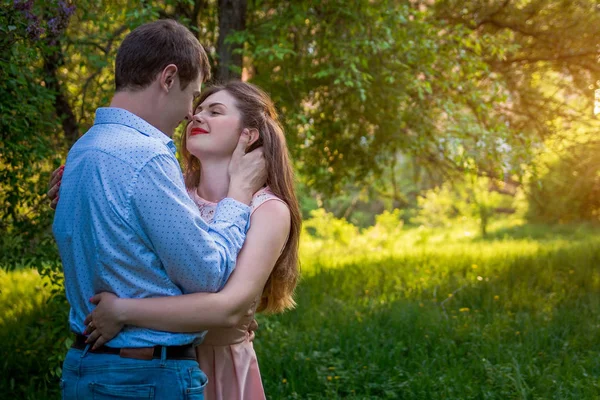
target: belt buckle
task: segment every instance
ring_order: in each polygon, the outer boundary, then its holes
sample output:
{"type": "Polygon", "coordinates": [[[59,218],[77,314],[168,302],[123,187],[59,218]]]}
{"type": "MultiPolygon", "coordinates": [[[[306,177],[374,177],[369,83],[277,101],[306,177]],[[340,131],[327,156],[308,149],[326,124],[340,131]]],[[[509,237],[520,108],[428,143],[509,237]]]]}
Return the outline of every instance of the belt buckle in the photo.
{"type": "Polygon", "coordinates": [[[145,347],[143,348],[121,348],[119,353],[120,357],[124,358],[128,358],[144,360],[152,360],[154,355],[154,347],[145,347]]]}

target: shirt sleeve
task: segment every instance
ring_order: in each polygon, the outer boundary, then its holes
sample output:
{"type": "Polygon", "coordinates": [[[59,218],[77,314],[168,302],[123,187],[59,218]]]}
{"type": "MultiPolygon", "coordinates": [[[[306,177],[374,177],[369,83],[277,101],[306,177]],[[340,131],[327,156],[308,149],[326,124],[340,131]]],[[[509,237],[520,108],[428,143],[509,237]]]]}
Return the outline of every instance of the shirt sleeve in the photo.
{"type": "Polygon", "coordinates": [[[214,292],[221,289],[234,269],[237,256],[244,242],[249,223],[250,207],[232,199],[226,199],[219,203],[213,222],[209,225],[202,219],[196,206],[186,192],[181,171],[175,158],[164,155],[157,155],[141,169],[132,187],[130,219],[134,219],[141,232],[161,261],[169,277],[184,293],[201,292],[214,292]]]}

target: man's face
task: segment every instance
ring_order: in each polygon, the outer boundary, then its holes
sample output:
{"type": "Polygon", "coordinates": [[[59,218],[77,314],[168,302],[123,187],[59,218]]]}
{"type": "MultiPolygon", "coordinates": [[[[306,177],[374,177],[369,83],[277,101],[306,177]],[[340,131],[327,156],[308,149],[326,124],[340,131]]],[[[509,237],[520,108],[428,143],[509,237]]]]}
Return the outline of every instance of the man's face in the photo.
{"type": "Polygon", "coordinates": [[[171,135],[177,126],[187,117],[193,113],[193,102],[196,97],[199,96],[203,79],[202,73],[197,78],[189,83],[186,88],[182,90],[180,82],[177,76],[167,98],[167,103],[165,108],[172,127],[172,131],[167,133],[171,135]]]}

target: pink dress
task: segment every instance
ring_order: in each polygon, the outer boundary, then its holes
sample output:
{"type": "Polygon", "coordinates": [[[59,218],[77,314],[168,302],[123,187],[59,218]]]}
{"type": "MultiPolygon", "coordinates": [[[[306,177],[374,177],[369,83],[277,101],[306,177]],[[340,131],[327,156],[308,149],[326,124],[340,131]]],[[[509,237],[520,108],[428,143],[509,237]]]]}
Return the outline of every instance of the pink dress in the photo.
{"type": "MultiPolygon", "coordinates": [[[[206,400],[260,400],[265,399],[257,358],[252,343],[249,339],[248,328],[254,317],[256,308],[260,297],[258,297],[249,311],[244,317],[238,326],[234,328],[212,329],[208,331],[203,342],[196,348],[197,357],[201,370],[208,376],[208,382],[204,393],[206,400]]],[[[208,222],[212,221],[217,204],[205,200],[199,197],[196,191],[188,191],[189,195],[197,205],[204,220],[208,222]]],[[[263,188],[255,194],[250,205],[252,213],[265,202],[272,200],[282,201],[267,188],[263,188]]]]}

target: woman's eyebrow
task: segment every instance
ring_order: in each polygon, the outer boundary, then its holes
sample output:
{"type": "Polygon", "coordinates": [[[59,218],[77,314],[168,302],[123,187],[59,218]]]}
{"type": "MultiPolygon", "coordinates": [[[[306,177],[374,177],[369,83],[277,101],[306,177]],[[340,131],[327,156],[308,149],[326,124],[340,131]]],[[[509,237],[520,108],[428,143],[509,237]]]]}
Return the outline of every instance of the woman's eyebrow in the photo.
{"type": "MultiPolygon", "coordinates": [[[[227,106],[225,104],[216,102],[208,105],[207,108],[209,108],[220,105],[226,108],[227,110],[227,106]]],[[[198,105],[196,108],[196,111],[201,111],[203,109],[202,105],[198,105]]]]}

